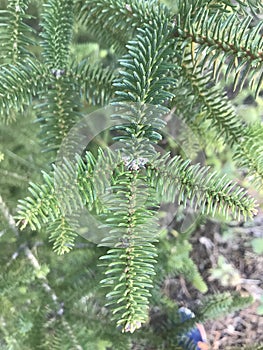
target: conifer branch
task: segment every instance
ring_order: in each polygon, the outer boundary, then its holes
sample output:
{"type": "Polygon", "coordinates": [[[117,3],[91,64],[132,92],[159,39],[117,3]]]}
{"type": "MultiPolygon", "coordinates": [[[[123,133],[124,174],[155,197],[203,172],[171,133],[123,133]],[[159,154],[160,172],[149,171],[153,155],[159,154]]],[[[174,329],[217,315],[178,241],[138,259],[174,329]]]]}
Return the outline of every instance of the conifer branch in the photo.
{"type": "Polygon", "coordinates": [[[50,82],[53,86],[46,93],[43,97],[45,97],[45,102],[36,106],[40,111],[38,119],[42,129],[40,134],[45,151],[58,151],[62,141],[76,122],[80,119],[81,115],[79,111],[80,104],[78,95],[76,91],[74,83],[61,72],[56,74],[62,74],[61,76],[51,77],[50,82]]]}
{"type": "Polygon", "coordinates": [[[74,240],[78,227],[78,220],[80,211],[86,206],[88,210],[97,214],[104,213],[107,209],[102,201],[102,197],[111,184],[114,171],[117,177],[116,168],[116,164],[123,162],[121,157],[99,149],[99,154],[97,159],[88,151],[83,159],[78,155],[75,161],[69,161],[64,158],[62,163],[55,166],[51,175],[43,172],[43,176],[44,184],[40,185],[31,183],[29,189],[31,196],[19,201],[16,218],[17,224],[22,230],[29,225],[32,231],[47,226],[50,241],[53,242],[53,249],[59,254],[64,254],[72,249],[74,240]]]}
{"type": "Polygon", "coordinates": [[[219,86],[213,85],[211,87],[211,79],[210,74],[203,75],[200,67],[193,68],[191,58],[185,58],[181,64],[182,70],[182,74],[186,81],[187,82],[185,86],[188,91],[188,97],[193,105],[199,102],[202,115],[202,124],[207,119],[211,121],[211,126],[215,128],[217,132],[216,134],[218,138],[223,137],[228,144],[232,145],[237,142],[241,136],[243,126],[236,114],[233,107],[228,100],[225,93],[223,93],[219,86]]]}
{"type": "Polygon", "coordinates": [[[50,78],[50,74],[47,70],[45,66],[38,63],[30,59],[26,59],[23,63],[18,63],[15,65],[10,65],[2,66],[0,70],[0,78],[1,82],[0,89],[0,112],[7,121],[10,119],[10,115],[13,110],[18,111],[23,111],[26,107],[32,103],[32,96],[36,96],[40,90],[45,91],[47,82],[50,78]]]}
{"type": "Polygon", "coordinates": [[[73,27],[74,13],[74,2],[70,0],[49,0],[44,6],[44,10],[42,22],[43,31],[41,35],[44,40],[41,44],[43,48],[43,56],[50,69],[54,69],[54,74],[59,74],[59,71],[66,69],[68,63],[70,44],[71,44],[73,27]]]}
{"type": "Polygon", "coordinates": [[[196,289],[203,293],[207,293],[208,287],[197,268],[197,267],[194,262],[189,256],[186,257],[183,257],[182,261],[176,267],[176,271],[175,275],[180,275],[185,276],[186,280],[190,282],[196,289]]]}
{"type": "Polygon", "coordinates": [[[137,28],[142,27],[146,24],[150,24],[152,20],[159,18],[161,21],[168,17],[168,11],[166,7],[161,4],[151,0],[143,2],[139,0],[110,0],[112,1],[102,0],[97,1],[91,0],[86,0],[82,7],[82,2],[77,3],[77,10],[80,14],[79,17],[80,21],[88,26],[89,30],[101,44],[106,44],[109,48],[112,44],[116,51],[123,53],[126,44],[133,36],[137,28]],[[102,22],[104,26],[100,26],[102,22]]]}
{"type": "Polygon", "coordinates": [[[235,152],[234,157],[240,167],[247,169],[249,175],[251,175],[254,182],[259,188],[263,186],[263,128],[262,124],[257,123],[247,127],[243,132],[243,137],[237,145],[235,152]]]}
{"type": "Polygon", "coordinates": [[[197,321],[205,322],[208,319],[216,318],[220,315],[223,315],[227,313],[236,311],[248,306],[253,302],[253,298],[251,296],[245,297],[241,297],[238,293],[234,293],[224,292],[226,293],[217,294],[210,296],[205,297],[202,302],[202,306],[196,311],[197,321]]]}
{"type": "Polygon", "coordinates": [[[224,292],[222,293],[218,293],[204,297],[201,304],[195,312],[195,317],[185,321],[181,324],[177,325],[177,333],[185,332],[193,327],[197,323],[201,323],[205,322],[209,319],[217,318],[226,314],[230,312],[234,312],[248,306],[253,302],[253,298],[249,296],[247,297],[243,297],[237,293],[224,292]]]}
{"type": "Polygon", "coordinates": [[[72,37],[74,18],[74,3],[69,0],[64,1],[60,0],[50,0],[45,6],[42,22],[43,30],[42,34],[43,40],[42,44],[43,50],[43,56],[53,76],[50,82],[53,86],[44,97],[48,101],[41,105],[42,112],[38,120],[41,121],[42,132],[41,133],[43,143],[46,147],[45,151],[57,151],[64,137],[76,122],[80,116],[78,112],[79,107],[79,103],[75,89],[75,83],[69,78],[65,74],[69,67],[69,53],[72,37]]]}
{"type": "Polygon", "coordinates": [[[120,65],[126,69],[126,71],[120,71],[121,78],[116,80],[113,85],[119,89],[115,92],[118,97],[113,101],[125,101],[133,103],[139,102],[142,104],[162,105],[166,101],[172,98],[173,94],[169,92],[175,82],[173,78],[169,76],[170,71],[176,67],[168,63],[169,59],[172,55],[171,43],[169,40],[170,29],[167,21],[154,21],[150,26],[146,24],[144,29],[138,29],[137,41],[131,41],[127,47],[129,51],[120,61],[120,65]]]}
{"type": "Polygon", "coordinates": [[[259,22],[254,28],[250,29],[252,18],[248,17],[242,20],[239,19],[236,14],[222,16],[221,11],[211,15],[208,10],[201,8],[196,14],[191,11],[183,15],[178,14],[174,36],[188,41],[190,45],[197,44],[194,54],[195,62],[205,68],[213,65],[214,76],[217,80],[224,64],[227,64],[226,75],[226,79],[232,71],[235,75],[235,79],[234,88],[239,84],[240,89],[247,79],[251,87],[256,83],[255,93],[258,94],[262,86],[263,76],[263,40],[259,33],[262,29],[263,23],[259,22]]]}
{"type": "Polygon", "coordinates": [[[191,165],[189,160],[183,160],[179,155],[169,160],[169,154],[163,157],[157,156],[151,159],[148,168],[148,175],[152,185],[160,193],[162,198],[166,198],[169,201],[174,202],[178,194],[178,203],[182,203],[185,207],[188,199],[192,208],[198,208],[202,214],[207,214],[214,215],[216,212],[221,213],[227,217],[230,209],[234,216],[240,219],[241,214],[245,217],[252,217],[257,213],[255,200],[248,196],[246,191],[225,177],[215,173],[208,173],[209,168],[200,166],[199,164],[191,165]]]}
{"type": "Polygon", "coordinates": [[[53,243],[53,249],[58,255],[62,255],[65,253],[67,253],[72,249],[74,245],[74,241],[77,234],[74,230],[74,227],[78,226],[77,225],[77,223],[73,224],[72,216],[71,219],[70,224],[68,223],[66,218],[62,216],[60,216],[60,217],[48,225],[47,232],[49,235],[49,241],[53,243]]]}
{"type": "Polygon", "coordinates": [[[7,63],[14,64],[21,62],[22,58],[33,55],[29,52],[28,45],[34,45],[34,41],[30,37],[34,31],[32,28],[25,23],[25,20],[31,18],[31,16],[26,14],[28,8],[29,0],[8,0],[7,10],[0,10],[1,33],[0,37],[1,57],[1,61],[3,58],[3,63],[7,63]]]}
{"type": "Polygon", "coordinates": [[[175,81],[170,75],[170,72],[175,69],[174,65],[169,63],[169,59],[172,54],[170,38],[170,29],[168,21],[157,21],[153,20],[151,25],[146,24],[144,29],[138,29],[138,34],[135,41],[131,41],[127,47],[129,51],[120,61],[121,66],[125,68],[120,74],[120,78],[115,80],[113,84],[116,89],[116,97],[111,104],[120,109],[115,117],[122,121],[121,125],[118,125],[113,128],[119,132],[120,136],[115,138],[123,143],[122,152],[135,159],[139,157],[144,157],[155,152],[152,145],[160,140],[161,136],[159,132],[165,125],[162,116],[168,112],[168,109],[163,105],[174,97],[171,91],[175,81]]]}
{"type": "Polygon", "coordinates": [[[214,0],[178,0],[178,13],[182,13],[187,14],[190,10],[194,9],[195,12],[198,12],[202,8],[208,9],[211,14],[220,11],[223,15],[234,11],[247,16],[249,10],[251,10],[253,14],[256,14],[256,11],[262,9],[263,7],[261,0],[238,0],[234,2],[231,0],[220,0],[215,2],[214,0]]]}
{"type": "MultiPolygon", "coordinates": [[[[156,249],[152,243],[157,239],[155,237],[157,225],[153,212],[147,210],[147,204],[150,200],[149,195],[145,190],[146,185],[144,179],[136,172],[131,171],[123,173],[116,185],[116,194],[112,193],[108,200],[111,210],[105,221],[105,226],[110,228],[109,236],[101,242],[103,246],[105,244],[113,247],[107,253],[107,255],[101,257],[105,262],[107,269],[106,273],[107,278],[101,281],[102,284],[113,289],[107,294],[108,304],[113,306],[113,310],[114,318],[117,318],[117,325],[121,326],[123,331],[132,333],[144,323],[148,317],[148,307],[150,294],[148,289],[152,288],[152,275],[154,275],[153,263],[155,263],[156,249]]],[[[111,189],[115,192],[115,186],[111,189]]]]}
{"type": "MultiPolygon", "coordinates": [[[[31,196],[19,202],[17,220],[22,229],[28,226],[34,230],[47,226],[50,241],[58,254],[64,254],[72,249],[77,232],[81,210],[88,210],[90,215],[99,221],[105,237],[100,244],[109,248],[101,258],[106,274],[100,285],[108,288],[107,300],[117,324],[125,332],[133,332],[147,321],[157,253],[155,246],[158,229],[158,218],[156,211],[162,201],[178,201],[184,208],[188,203],[195,209],[199,208],[202,214],[227,214],[230,210],[236,218],[253,216],[256,212],[254,200],[239,186],[216,173],[210,173],[207,167],[193,165],[179,157],[159,156],[155,146],[162,137],[161,131],[165,124],[164,118],[171,105],[184,113],[194,114],[193,118],[187,116],[199,130],[206,121],[237,150],[236,158],[251,168],[256,178],[262,177],[262,128],[250,127],[244,131],[230,104],[217,86],[210,84],[211,72],[206,68],[213,63],[213,78],[217,79],[226,65],[226,78],[232,71],[235,75],[235,86],[240,88],[248,77],[255,83],[257,94],[263,82],[261,23],[252,28],[251,19],[238,19],[246,5],[256,8],[259,0],[238,1],[234,5],[228,0],[218,2],[201,0],[178,1],[179,9],[175,22],[171,22],[172,12],[155,0],[144,1],[136,0],[89,0],[85,1],[47,0],[42,19],[42,43],[44,64],[28,59],[21,63],[20,59],[29,42],[22,38],[28,30],[23,25],[25,17],[24,12],[11,23],[21,28],[23,36],[13,39],[21,48],[11,54],[16,65],[4,65],[0,71],[0,109],[7,115],[12,108],[23,111],[24,106],[32,103],[32,96],[39,96],[44,100],[38,107],[44,145],[46,150],[62,150],[69,158],[62,156],[50,174],[43,173],[43,185],[30,184],[31,196]],[[116,153],[99,149],[96,156],[90,152],[76,155],[69,149],[82,140],[79,133],[70,145],[62,142],[75,123],[81,119],[81,98],[83,94],[89,105],[105,105],[109,100],[114,108],[114,141],[119,141],[116,153]],[[127,52],[120,60],[121,71],[92,66],[86,60],[80,63],[70,62],[69,55],[76,11],[81,22],[88,26],[90,32],[102,46],[115,48],[116,53],[127,52]],[[201,125],[195,116],[199,114],[203,119],[201,125]]],[[[205,301],[196,318],[181,326],[174,315],[172,343],[177,341],[174,333],[193,325],[196,321],[219,315],[228,310],[234,310],[251,302],[250,298],[241,299],[237,296],[219,295],[205,301]]],[[[190,247],[176,245],[184,252],[174,257],[174,273],[183,273],[200,290],[205,292],[207,288],[189,254],[190,247]]],[[[63,318],[62,325],[74,347],[82,348],[76,335],[63,318]]],[[[40,270],[38,261],[27,245],[23,249],[35,270],[40,270]]],[[[55,334],[52,347],[63,348],[63,335],[60,329],[55,334]]],[[[6,12],[7,17],[15,18],[17,10],[12,0],[12,13],[6,12]]],[[[44,277],[44,289],[51,294],[46,277],[44,277]]],[[[0,198],[0,209],[5,212],[0,198]]],[[[81,329],[77,334],[82,340],[81,329]]],[[[52,296],[55,305],[58,298],[52,296]]],[[[14,233],[16,227],[10,222],[14,233]]],[[[78,290],[78,298],[83,294],[78,290]]]]}
{"type": "Polygon", "coordinates": [[[260,10],[259,11],[263,9],[263,5],[261,1],[262,0],[245,0],[247,1],[241,0],[237,0],[238,6],[239,4],[240,9],[243,9],[244,12],[242,13],[246,14],[248,12],[246,11],[248,7],[252,10],[254,14],[256,14],[256,10],[260,10]]]}
{"type": "Polygon", "coordinates": [[[107,104],[113,96],[114,90],[112,84],[116,74],[112,69],[108,68],[103,68],[98,65],[91,65],[88,60],[84,60],[78,64],[72,62],[70,69],[67,74],[70,78],[74,80],[79,89],[80,95],[84,97],[88,104],[98,106],[98,105],[103,106],[107,104]]]}
{"type": "Polygon", "coordinates": [[[32,230],[40,229],[42,225],[46,224],[49,218],[55,220],[60,214],[59,210],[59,206],[55,195],[55,191],[53,181],[51,177],[47,174],[43,172],[43,178],[45,182],[43,185],[39,186],[35,184],[31,183],[29,190],[32,196],[19,201],[16,219],[18,220],[16,224],[20,226],[21,230],[25,228],[29,224],[32,230]]]}

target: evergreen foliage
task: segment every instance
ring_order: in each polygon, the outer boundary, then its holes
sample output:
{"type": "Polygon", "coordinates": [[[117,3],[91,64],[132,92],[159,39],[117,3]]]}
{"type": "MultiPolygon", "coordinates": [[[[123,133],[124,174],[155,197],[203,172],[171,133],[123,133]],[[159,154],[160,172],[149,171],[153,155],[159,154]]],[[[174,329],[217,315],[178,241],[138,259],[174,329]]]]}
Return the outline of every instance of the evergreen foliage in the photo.
{"type": "Polygon", "coordinates": [[[26,57],[31,55],[28,49],[28,45],[34,45],[34,41],[32,38],[33,31],[32,27],[26,24],[26,20],[31,18],[31,16],[27,14],[28,9],[29,1],[9,1],[6,9],[1,11],[1,57],[2,63],[17,63],[26,57]]]}
{"type": "Polygon", "coordinates": [[[198,133],[204,142],[215,134],[218,141],[222,140],[225,147],[229,147],[238,166],[245,169],[258,187],[262,187],[263,171],[263,140],[262,123],[248,124],[240,119],[219,82],[223,75],[227,83],[233,83],[233,89],[242,90],[247,84],[258,97],[263,83],[262,23],[256,15],[263,5],[259,0],[235,1],[175,1],[169,6],[170,1],[94,0],[79,1],[59,0],[48,0],[44,2],[40,21],[41,31],[40,35],[28,24],[30,3],[26,0],[15,1],[9,0],[6,8],[0,12],[0,35],[3,52],[0,69],[0,113],[4,121],[16,120],[17,126],[32,106],[40,129],[41,151],[50,152],[48,158],[43,155],[42,180],[30,176],[29,195],[19,200],[16,218],[2,197],[0,201],[1,215],[5,223],[2,240],[7,249],[6,255],[1,258],[4,268],[0,281],[3,315],[0,319],[1,349],[131,349],[134,344],[146,349],[150,347],[175,349],[194,348],[187,340],[182,340],[182,334],[195,324],[240,309],[252,302],[252,298],[226,293],[206,296],[196,311],[196,318],[180,324],[177,305],[163,296],[162,284],[167,275],[182,275],[202,292],[207,292],[207,287],[189,254],[191,247],[189,239],[193,231],[179,234],[179,238],[173,241],[160,233],[157,211],[162,203],[173,202],[184,208],[189,206],[206,216],[221,215],[239,220],[251,218],[257,213],[257,202],[240,185],[202,164],[192,164],[192,160],[168,151],[162,155],[156,146],[161,142],[168,114],[175,110],[178,117],[198,133]],[[62,157],[55,163],[59,151],[74,151],[74,145],[66,146],[63,142],[75,125],[83,120],[85,114],[108,103],[113,107],[111,137],[105,143],[117,143],[117,148],[113,153],[108,147],[94,147],[72,158],[62,157]],[[73,60],[77,25],[84,27],[92,41],[107,49],[108,57],[95,65],[86,58],[79,62],[73,60]],[[99,245],[90,243],[78,236],[80,216],[84,208],[101,224],[100,229],[104,233],[99,245]],[[150,305],[154,305],[163,315],[159,329],[148,322],[150,305]],[[57,256],[48,254],[50,241],[57,256]],[[99,284],[107,289],[106,295],[99,284]]]}

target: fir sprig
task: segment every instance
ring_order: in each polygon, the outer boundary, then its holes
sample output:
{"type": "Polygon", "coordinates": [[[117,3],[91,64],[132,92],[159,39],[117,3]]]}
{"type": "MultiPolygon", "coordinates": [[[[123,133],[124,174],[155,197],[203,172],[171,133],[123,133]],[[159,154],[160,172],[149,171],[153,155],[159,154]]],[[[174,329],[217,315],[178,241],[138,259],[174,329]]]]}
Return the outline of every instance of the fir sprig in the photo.
{"type": "MultiPolygon", "coordinates": [[[[228,144],[233,145],[238,141],[242,134],[242,125],[233,107],[229,101],[226,95],[219,86],[215,85],[211,82],[211,75],[207,72],[203,74],[200,66],[194,68],[190,56],[184,58],[181,64],[182,70],[181,70],[183,78],[186,82],[185,86],[189,95],[185,98],[190,100],[192,105],[199,104],[200,108],[199,112],[203,115],[202,121],[209,120],[211,126],[215,128],[217,137],[225,139],[228,144]]],[[[175,95],[175,106],[177,100],[175,95]]]]}
{"type": "Polygon", "coordinates": [[[25,57],[32,56],[29,50],[29,45],[33,45],[35,44],[32,38],[34,31],[32,27],[25,23],[31,16],[27,14],[29,0],[15,1],[17,0],[8,0],[7,10],[0,10],[1,32],[0,40],[1,50],[1,56],[2,64],[4,63],[15,64],[22,61],[25,57]]]}
{"type": "Polygon", "coordinates": [[[255,86],[255,93],[257,96],[262,86],[263,75],[262,68],[263,57],[262,54],[263,42],[262,38],[259,34],[262,28],[262,22],[259,22],[256,26],[251,29],[252,18],[248,17],[241,19],[235,14],[223,15],[219,12],[211,15],[208,9],[202,8],[196,13],[191,11],[183,15],[179,14],[176,23],[175,36],[184,40],[184,46],[186,41],[191,45],[197,44],[194,48],[194,56],[195,62],[202,66],[203,68],[213,66],[214,75],[217,80],[223,67],[226,63],[226,79],[231,72],[235,73],[234,89],[238,83],[240,89],[246,80],[251,87],[255,86]]]}
{"type": "Polygon", "coordinates": [[[263,183],[263,126],[259,123],[254,124],[256,125],[252,125],[243,131],[243,137],[238,144],[234,156],[234,158],[237,162],[252,178],[254,182],[258,187],[262,187],[263,183]]]}
{"type": "Polygon", "coordinates": [[[74,12],[73,8],[74,2],[65,0],[49,0],[44,6],[44,11],[42,19],[42,23],[43,31],[41,35],[43,39],[41,45],[43,48],[43,56],[47,65],[52,69],[57,71],[66,69],[68,61],[69,55],[69,47],[71,43],[73,30],[74,12]]]}
{"type": "Polygon", "coordinates": [[[249,197],[246,191],[233,182],[228,180],[226,176],[222,176],[213,172],[209,172],[209,167],[201,167],[200,164],[191,165],[189,160],[184,160],[179,155],[169,160],[169,153],[164,156],[157,156],[153,158],[147,168],[151,184],[160,192],[162,197],[173,203],[176,199],[177,194],[178,197],[177,201],[185,206],[189,199],[190,205],[195,209],[199,208],[202,214],[210,214],[214,215],[216,212],[224,214],[227,217],[230,210],[233,215],[239,219],[241,214],[245,217],[253,217],[257,212],[255,202],[253,198],[249,197]]]}
{"type": "Polygon", "coordinates": [[[79,89],[80,96],[85,98],[89,105],[99,106],[97,105],[103,106],[107,104],[113,97],[114,93],[114,89],[112,85],[113,81],[115,77],[116,73],[113,69],[108,68],[104,68],[99,65],[90,64],[88,60],[84,60],[79,63],[73,62],[70,67],[66,74],[71,78],[79,89]]]}
{"type": "Polygon", "coordinates": [[[50,73],[45,66],[31,59],[27,59],[22,62],[15,65],[6,65],[0,68],[0,78],[1,82],[0,89],[0,113],[7,122],[10,118],[10,115],[15,112],[23,112],[27,106],[32,104],[32,97],[37,95],[41,91],[47,91],[47,87],[46,85],[50,78],[50,73]]]}
{"type": "Polygon", "coordinates": [[[157,228],[156,219],[153,212],[147,209],[147,206],[152,205],[152,199],[147,191],[147,185],[144,178],[136,171],[129,171],[123,173],[120,177],[115,190],[115,186],[112,187],[113,192],[108,200],[111,209],[105,220],[105,227],[110,227],[109,236],[103,240],[101,244],[112,246],[105,256],[100,257],[105,261],[107,268],[105,273],[107,277],[100,282],[105,286],[111,287],[111,291],[107,294],[108,304],[113,306],[113,312],[114,316],[117,320],[117,325],[121,327],[124,332],[133,332],[140,327],[148,319],[148,309],[150,293],[149,289],[153,287],[152,282],[152,276],[155,275],[153,265],[157,256],[156,249],[153,244],[156,239],[157,228]]]}
{"type": "Polygon", "coordinates": [[[150,24],[153,19],[158,19],[163,20],[167,18],[168,12],[167,8],[164,5],[151,0],[146,2],[142,2],[139,0],[130,0],[126,1],[120,0],[114,0],[109,2],[106,0],[100,0],[95,2],[92,0],[86,0],[83,6],[81,1],[77,3],[77,9],[81,22],[87,25],[90,31],[100,43],[107,43],[110,47],[112,44],[117,52],[123,53],[126,44],[134,35],[137,28],[143,27],[146,23],[150,24]],[[101,25],[103,22],[103,28],[101,25]]]}

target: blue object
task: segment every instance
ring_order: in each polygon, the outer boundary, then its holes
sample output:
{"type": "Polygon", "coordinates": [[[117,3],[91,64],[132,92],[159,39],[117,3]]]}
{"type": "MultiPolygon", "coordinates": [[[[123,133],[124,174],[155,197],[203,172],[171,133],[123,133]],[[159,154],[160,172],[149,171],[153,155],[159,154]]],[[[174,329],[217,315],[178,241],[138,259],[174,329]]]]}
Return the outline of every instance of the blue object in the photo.
{"type": "MultiPolygon", "coordinates": [[[[180,340],[179,345],[181,345],[186,350],[193,349],[193,345],[195,345],[195,350],[208,350],[209,348],[207,342],[205,330],[202,324],[195,323],[197,324],[191,329],[185,333],[180,336],[180,340]]],[[[190,319],[195,317],[195,314],[189,309],[185,307],[181,307],[178,311],[182,323],[190,319]]]]}

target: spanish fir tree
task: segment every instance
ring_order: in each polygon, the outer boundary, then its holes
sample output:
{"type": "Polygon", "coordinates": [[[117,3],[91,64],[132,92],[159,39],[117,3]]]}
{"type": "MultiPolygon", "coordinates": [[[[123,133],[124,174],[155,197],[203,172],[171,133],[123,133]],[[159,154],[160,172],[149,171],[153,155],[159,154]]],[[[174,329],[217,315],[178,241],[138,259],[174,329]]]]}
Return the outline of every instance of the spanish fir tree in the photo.
{"type": "MultiPolygon", "coordinates": [[[[191,138],[190,130],[196,135],[204,153],[209,145],[216,143],[230,152],[238,169],[242,169],[257,188],[261,188],[263,176],[263,127],[261,121],[247,122],[240,117],[227,95],[226,87],[231,85],[234,92],[249,88],[257,98],[262,89],[263,72],[262,6],[261,0],[216,1],[210,0],[163,1],[151,0],[50,0],[44,1],[11,0],[2,2],[0,34],[1,55],[0,78],[0,108],[3,142],[0,155],[3,192],[0,201],[3,225],[0,237],[2,249],[0,343],[2,349],[195,349],[195,345],[181,336],[197,322],[203,322],[244,307],[252,302],[252,298],[229,293],[205,295],[195,312],[195,318],[181,323],[178,311],[179,306],[164,295],[162,284],[167,275],[174,276],[181,275],[203,294],[209,289],[190,256],[192,247],[189,241],[201,221],[210,216],[230,217],[239,221],[253,218],[257,213],[257,202],[237,182],[186,155],[183,148],[170,142],[165,130],[169,122],[175,130],[178,119],[186,127],[180,138],[187,149],[191,138]],[[191,208],[200,215],[195,223],[174,238],[161,226],[158,211],[164,203],[175,203],[178,209],[176,220],[185,215],[185,209],[191,208]],[[93,113],[98,120],[103,111],[109,114],[110,126],[81,149],[94,125],[86,123],[86,115],[93,113]],[[88,235],[82,234],[80,225],[83,213],[92,218],[97,227],[87,225],[88,235]],[[151,320],[151,312],[155,307],[164,315],[157,327],[151,320]],[[95,236],[102,232],[102,239],[95,236]]],[[[259,344],[251,344],[253,349],[262,348],[259,344]]]]}

